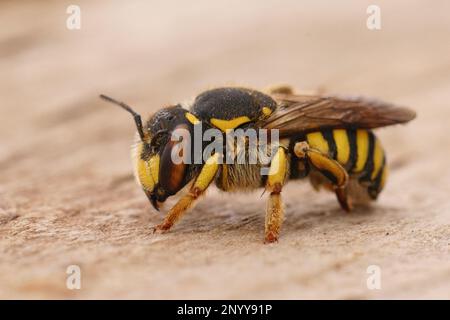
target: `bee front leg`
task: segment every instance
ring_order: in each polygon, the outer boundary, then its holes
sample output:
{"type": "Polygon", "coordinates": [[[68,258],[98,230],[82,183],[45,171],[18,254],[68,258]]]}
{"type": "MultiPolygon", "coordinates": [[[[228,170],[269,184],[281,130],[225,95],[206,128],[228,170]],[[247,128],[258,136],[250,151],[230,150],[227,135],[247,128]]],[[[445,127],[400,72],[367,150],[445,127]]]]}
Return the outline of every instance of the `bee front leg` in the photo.
{"type": "Polygon", "coordinates": [[[350,200],[347,195],[346,187],[349,179],[347,171],[335,160],[315,149],[310,148],[307,142],[303,141],[295,144],[294,149],[295,155],[300,159],[305,159],[326,178],[330,181],[332,187],[342,208],[347,211],[351,211],[352,207],[350,200]]]}
{"type": "Polygon", "coordinates": [[[183,214],[195,204],[196,199],[200,196],[202,192],[193,188],[189,190],[188,194],[185,195],[170,209],[162,223],[152,228],[154,233],[164,233],[170,230],[171,227],[181,218],[183,214]]]}
{"type": "Polygon", "coordinates": [[[288,175],[288,158],[285,150],[283,147],[279,147],[270,165],[268,179],[267,178],[266,188],[270,193],[267,205],[265,221],[265,243],[272,243],[278,241],[279,236],[284,216],[284,209],[281,197],[282,186],[283,186],[288,175]]]}
{"type": "Polygon", "coordinates": [[[155,232],[163,233],[167,231],[181,218],[184,213],[194,205],[196,201],[206,190],[214,179],[218,170],[220,155],[216,153],[209,158],[203,166],[199,174],[186,195],[185,195],[170,209],[162,223],[153,228],[154,233],[155,232]]]}

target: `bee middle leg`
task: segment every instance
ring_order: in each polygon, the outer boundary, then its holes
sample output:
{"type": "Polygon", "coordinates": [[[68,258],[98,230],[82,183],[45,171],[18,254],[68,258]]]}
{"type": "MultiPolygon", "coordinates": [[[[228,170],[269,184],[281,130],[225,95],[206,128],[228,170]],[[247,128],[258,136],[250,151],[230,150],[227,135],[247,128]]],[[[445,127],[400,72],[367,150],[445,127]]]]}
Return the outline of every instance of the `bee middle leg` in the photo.
{"type": "Polygon", "coordinates": [[[327,179],[331,188],[335,193],[340,205],[345,211],[349,211],[353,208],[347,193],[347,185],[349,178],[347,171],[335,160],[315,149],[309,147],[308,143],[305,141],[301,142],[297,142],[294,147],[294,154],[300,159],[305,159],[327,179]]]}
{"type": "Polygon", "coordinates": [[[181,218],[184,213],[194,205],[196,201],[206,190],[215,177],[219,167],[219,159],[220,155],[216,153],[209,158],[203,166],[199,174],[190,188],[187,194],[182,197],[168,212],[163,222],[153,228],[153,231],[163,233],[167,231],[181,218]]]}
{"type": "Polygon", "coordinates": [[[284,218],[284,209],[281,197],[282,186],[284,185],[288,172],[288,161],[285,149],[280,147],[272,160],[266,185],[266,190],[270,191],[269,198],[267,204],[265,223],[265,243],[272,243],[278,241],[282,223],[284,218]]]}

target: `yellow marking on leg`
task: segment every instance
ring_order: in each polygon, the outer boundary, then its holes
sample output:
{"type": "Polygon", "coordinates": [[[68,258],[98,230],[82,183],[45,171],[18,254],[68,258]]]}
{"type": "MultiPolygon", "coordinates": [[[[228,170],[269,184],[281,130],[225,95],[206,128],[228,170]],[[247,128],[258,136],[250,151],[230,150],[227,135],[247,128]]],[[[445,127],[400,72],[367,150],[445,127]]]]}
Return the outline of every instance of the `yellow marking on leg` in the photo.
{"type": "MultiPolygon", "coordinates": [[[[323,176],[325,172],[326,173],[331,174],[334,178],[336,180],[331,182],[337,187],[343,187],[347,184],[348,180],[348,173],[342,166],[339,162],[331,158],[327,155],[315,149],[310,148],[307,142],[302,141],[296,143],[294,147],[294,152],[297,157],[301,159],[306,158],[323,176]]],[[[331,177],[324,176],[329,179],[331,177]]]]}
{"type": "Polygon", "coordinates": [[[200,121],[197,117],[192,114],[188,112],[185,115],[185,116],[189,122],[190,122],[194,125],[200,122],[200,121]]]}
{"type": "Polygon", "coordinates": [[[198,189],[202,191],[206,189],[213,180],[218,170],[219,166],[219,159],[220,157],[218,153],[215,153],[215,154],[211,156],[207,160],[202,169],[199,175],[195,181],[193,187],[198,189]]]}
{"type": "Polygon", "coordinates": [[[384,153],[380,141],[376,138],[375,145],[375,146],[373,158],[373,170],[371,176],[371,180],[377,179],[376,178],[380,170],[383,163],[384,153]]]}
{"type": "Polygon", "coordinates": [[[357,159],[355,167],[352,172],[360,172],[363,170],[367,160],[368,154],[369,143],[368,132],[365,130],[357,130],[356,134],[357,154],[357,159]]]}
{"type": "Polygon", "coordinates": [[[313,165],[316,168],[320,171],[324,171],[328,172],[333,175],[336,180],[332,182],[338,187],[342,187],[346,185],[348,181],[348,176],[347,172],[338,162],[319,152],[315,150],[309,149],[307,152],[307,156],[309,160],[313,165]]]}
{"type": "Polygon", "coordinates": [[[277,183],[283,184],[286,178],[287,172],[287,159],[286,152],[284,148],[280,147],[277,151],[272,160],[269,170],[267,183],[269,187],[273,188],[277,183]]]}
{"type": "Polygon", "coordinates": [[[329,150],[329,147],[327,142],[323,136],[321,132],[314,132],[306,135],[307,141],[310,147],[316,149],[325,154],[328,154],[329,150]]]}
{"type": "Polygon", "coordinates": [[[188,209],[192,207],[196,199],[200,197],[208,187],[213,180],[216,174],[218,169],[220,156],[217,152],[209,158],[203,166],[201,171],[199,175],[191,187],[188,194],[185,195],[170,209],[162,223],[154,228],[154,231],[158,231],[163,232],[168,231],[181,217],[188,209]]]}
{"type": "Polygon", "coordinates": [[[310,179],[311,183],[316,190],[319,190],[320,186],[325,186],[327,189],[334,190],[338,200],[342,208],[347,211],[350,211],[352,207],[350,200],[347,195],[346,187],[349,180],[348,174],[344,167],[337,161],[324,154],[317,150],[310,148],[307,142],[303,141],[301,142],[297,142],[294,147],[294,154],[301,159],[306,159],[317,171],[310,172],[310,179]],[[329,182],[324,182],[322,177],[325,177],[329,182]],[[321,176],[318,176],[320,172],[321,176]]]}
{"type": "Polygon", "coordinates": [[[271,162],[269,170],[269,175],[266,184],[266,188],[271,192],[268,200],[266,212],[265,225],[265,243],[271,243],[277,241],[279,236],[284,215],[284,210],[280,193],[288,173],[288,158],[285,149],[281,147],[279,147],[271,162]]]}
{"type": "Polygon", "coordinates": [[[211,123],[222,131],[225,132],[230,129],[234,129],[239,126],[243,124],[251,121],[249,117],[245,116],[241,116],[230,120],[224,120],[213,118],[211,119],[211,123]]]}
{"type": "Polygon", "coordinates": [[[350,154],[350,147],[347,132],[345,129],[336,129],[334,130],[333,131],[333,137],[335,141],[337,152],[337,160],[340,164],[344,165],[348,162],[350,154]]]}

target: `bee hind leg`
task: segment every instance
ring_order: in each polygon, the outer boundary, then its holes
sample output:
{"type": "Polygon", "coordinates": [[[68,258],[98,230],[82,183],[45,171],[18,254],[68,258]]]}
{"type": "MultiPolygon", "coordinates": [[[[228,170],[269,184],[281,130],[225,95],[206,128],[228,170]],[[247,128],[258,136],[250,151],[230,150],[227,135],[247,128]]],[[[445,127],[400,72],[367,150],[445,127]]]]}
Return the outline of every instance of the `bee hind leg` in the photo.
{"type": "Polygon", "coordinates": [[[310,165],[328,181],[327,185],[328,185],[330,189],[334,191],[342,209],[349,211],[353,208],[347,191],[347,185],[349,178],[347,171],[335,160],[315,149],[309,147],[308,143],[305,141],[301,142],[297,142],[294,147],[294,154],[300,159],[307,159],[310,165]]]}
{"type": "Polygon", "coordinates": [[[339,203],[342,209],[348,212],[350,212],[353,208],[353,206],[350,198],[348,195],[347,188],[343,187],[345,188],[336,188],[335,191],[336,196],[339,203]]]}

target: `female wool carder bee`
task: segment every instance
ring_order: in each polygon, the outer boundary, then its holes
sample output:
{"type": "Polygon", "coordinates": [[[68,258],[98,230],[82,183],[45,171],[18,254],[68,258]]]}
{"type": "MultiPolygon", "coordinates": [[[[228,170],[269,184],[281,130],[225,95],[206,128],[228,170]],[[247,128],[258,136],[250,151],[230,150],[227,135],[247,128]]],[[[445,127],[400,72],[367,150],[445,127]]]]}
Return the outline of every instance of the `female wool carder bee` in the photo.
{"type": "Polygon", "coordinates": [[[405,123],[415,118],[415,113],[411,110],[376,101],[359,98],[341,98],[329,96],[294,94],[289,87],[274,88],[267,93],[245,88],[224,87],[202,92],[186,109],[179,104],[158,110],[143,126],[140,116],[127,105],[102,95],[104,99],[119,105],[132,114],[136,123],[139,138],[133,149],[134,166],[136,178],[155,209],[169,197],[177,193],[189,184],[185,193],[168,212],[163,222],[153,229],[159,232],[167,232],[207,189],[213,181],[222,191],[236,191],[263,187],[269,194],[265,220],[265,242],[270,243],[278,240],[284,213],[281,197],[282,188],[288,180],[309,177],[314,188],[324,187],[334,192],[341,207],[348,212],[355,205],[375,200],[385,185],[388,172],[385,153],[380,142],[370,129],[396,124],[405,123]],[[198,164],[174,163],[171,158],[171,153],[178,142],[171,139],[171,133],[180,127],[193,134],[195,126],[200,124],[205,128],[217,128],[225,134],[227,130],[241,128],[245,130],[251,128],[278,129],[280,141],[268,166],[268,175],[261,175],[261,163],[253,164],[227,163],[220,161],[222,155],[214,153],[206,160],[198,164]]]}

